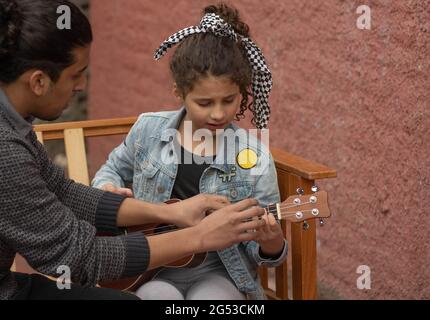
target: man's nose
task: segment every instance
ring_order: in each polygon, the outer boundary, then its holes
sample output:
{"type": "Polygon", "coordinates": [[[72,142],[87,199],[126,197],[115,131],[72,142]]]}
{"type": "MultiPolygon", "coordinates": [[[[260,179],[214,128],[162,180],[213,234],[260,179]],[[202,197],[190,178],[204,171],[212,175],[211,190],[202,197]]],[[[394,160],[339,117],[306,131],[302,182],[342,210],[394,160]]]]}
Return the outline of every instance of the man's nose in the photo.
{"type": "Polygon", "coordinates": [[[75,87],[74,90],[74,91],[79,92],[84,91],[86,89],[87,83],[87,76],[83,76],[82,78],[75,87]]]}

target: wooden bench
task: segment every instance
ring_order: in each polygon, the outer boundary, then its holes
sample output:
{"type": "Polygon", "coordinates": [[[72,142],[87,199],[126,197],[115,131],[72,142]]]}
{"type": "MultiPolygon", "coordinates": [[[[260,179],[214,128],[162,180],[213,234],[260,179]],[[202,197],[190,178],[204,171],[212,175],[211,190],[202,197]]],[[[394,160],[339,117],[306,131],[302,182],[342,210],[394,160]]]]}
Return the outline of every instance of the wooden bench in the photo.
{"type": "MultiPolygon", "coordinates": [[[[289,259],[282,265],[276,268],[274,272],[274,282],[275,288],[269,287],[270,271],[266,268],[261,268],[260,273],[262,284],[269,299],[293,299],[297,300],[310,299],[317,299],[317,259],[316,236],[316,220],[308,221],[309,227],[305,230],[302,223],[287,223],[282,220],[282,228],[289,241],[289,259]],[[288,290],[289,270],[291,270],[292,288],[292,297],[288,290]]],[[[43,143],[50,140],[64,139],[68,164],[68,171],[69,177],[77,182],[89,185],[90,183],[85,145],[85,138],[127,134],[137,119],[136,117],[100,120],[40,125],[35,125],[35,131],[40,142],[43,143]]],[[[288,153],[286,151],[275,148],[270,148],[276,163],[280,191],[282,200],[296,193],[297,188],[301,188],[307,193],[311,193],[311,189],[316,180],[336,177],[336,171],[320,164],[288,153]]],[[[15,267],[19,272],[23,267],[23,261],[18,259],[15,267]]]]}

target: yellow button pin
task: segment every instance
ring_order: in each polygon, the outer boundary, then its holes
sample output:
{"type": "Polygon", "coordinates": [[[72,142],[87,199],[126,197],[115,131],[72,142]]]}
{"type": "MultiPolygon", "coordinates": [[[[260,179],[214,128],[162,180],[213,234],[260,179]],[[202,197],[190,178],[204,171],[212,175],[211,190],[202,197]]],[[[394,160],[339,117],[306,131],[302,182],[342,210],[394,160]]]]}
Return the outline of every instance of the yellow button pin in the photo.
{"type": "Polygon", "coordinates": [[[258,157],[256,152],[250,149],[243,149],[237,156],[237,164],[243,169],[251,169],[257,165],[258,157]]]}

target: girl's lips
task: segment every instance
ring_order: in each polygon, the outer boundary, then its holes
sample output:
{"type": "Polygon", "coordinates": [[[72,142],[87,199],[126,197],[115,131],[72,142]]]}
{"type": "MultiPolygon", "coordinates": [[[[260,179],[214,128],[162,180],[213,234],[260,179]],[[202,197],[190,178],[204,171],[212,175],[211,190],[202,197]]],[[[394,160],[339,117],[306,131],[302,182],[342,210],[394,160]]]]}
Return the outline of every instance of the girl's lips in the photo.
{"type": "Polygon", "coordinates": [[[210,129],[224,129],[226,125],[226,123],[220,124],[213,124],[207,123],[207,127],[210,129]]]}

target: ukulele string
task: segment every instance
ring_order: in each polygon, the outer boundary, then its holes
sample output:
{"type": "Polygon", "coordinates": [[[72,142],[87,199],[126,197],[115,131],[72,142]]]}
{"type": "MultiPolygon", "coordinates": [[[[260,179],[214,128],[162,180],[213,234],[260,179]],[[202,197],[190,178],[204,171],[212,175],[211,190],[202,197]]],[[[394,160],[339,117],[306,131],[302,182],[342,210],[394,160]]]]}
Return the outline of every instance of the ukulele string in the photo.
{"type": "MultiPolygon", "coordinates": [[[[153,235],[163,234],[168,232],[175,231],[179,229],[176,225],[170,224],[172,225],[165,225],[157,227],[141,230],[138,231],[141,232],[152,232],[150,231],[160,230],[160,232],[153,233],[155,234],[153,235]],[[165,231],[164,232],[165,229],[169,229],[165,231]]],[[[305,203],[297,204],[288,204],[278,207],[282,210],[301,206],[302,205],[309,204],[312,202],[303,202],[305,203]]],[[[288,212],[281,212],[281,217],[295,216],[295,213],[286,211],[288,212]]],[[[267,207],[263,208],[268,212],[274,215],[277,215],[277,210],[276,208],[272,209],[272,210],[267,207]]],[[[243,222],[247,222],[252,221],[252,219],[248,219],[243,222]]],[[[304,210],[301,212],[306,212],[310,211],[311,212],[313,210],[304,210]]]]}

